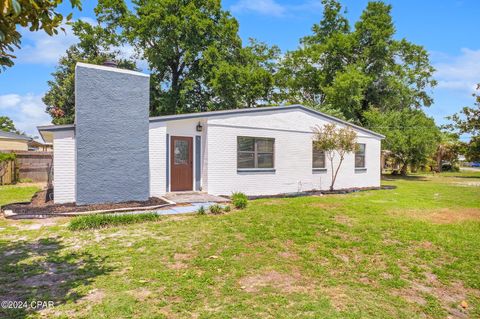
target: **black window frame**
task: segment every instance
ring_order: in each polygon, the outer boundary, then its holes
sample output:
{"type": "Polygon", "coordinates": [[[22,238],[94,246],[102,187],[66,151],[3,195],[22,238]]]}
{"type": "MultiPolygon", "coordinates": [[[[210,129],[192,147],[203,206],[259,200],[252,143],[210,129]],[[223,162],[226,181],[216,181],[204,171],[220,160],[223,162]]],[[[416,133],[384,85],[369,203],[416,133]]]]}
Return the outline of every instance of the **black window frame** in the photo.
{"type": "Polygon", "coordinates": [[[243,136],[237,136],[237,170],[242,171],[242,170],[246,171],[251,170],[275,170],[275,138],[265,137],[243,136]],[[241,153],[249,154],[253,154],[254,162],[254,167],[239,167],[239,161],[241,153]],[[258,154],[272,154],[272,167],[258,167],[258,154]],[[254,139],[254,151],[240,151],[240,139],[242,138],[254,139]],[[265,140],[272,141],[272,152],[264,152],[266,151],[259,152],[258,147],[258,140],[265,140]]]}
{"type": "Polygon", "coordinates": [[[355,169],[365,169],[366,167],[366,143],[357,143],[357,147],[356,147],[354,163],[355,169]],[[362,158],[363,164],[363,166],[357,166],[357,158],[362,158]],[[363,152],[359,153],[360,149],[360,145],[363,145],[363,152]]]}
{"type": "Polygon", "coordinates": [[[315,170],[325,170],[326,168],[326,155],[324,150],[319,150],[319,149],[315,147],[315,143],[316,142],[312,141],[312,169],[315,170]],[[314,163],[315,163],[315,159],[316,151],[318,152],[322,152],[323,154],[323,167],[316,167],[314,163]]]}

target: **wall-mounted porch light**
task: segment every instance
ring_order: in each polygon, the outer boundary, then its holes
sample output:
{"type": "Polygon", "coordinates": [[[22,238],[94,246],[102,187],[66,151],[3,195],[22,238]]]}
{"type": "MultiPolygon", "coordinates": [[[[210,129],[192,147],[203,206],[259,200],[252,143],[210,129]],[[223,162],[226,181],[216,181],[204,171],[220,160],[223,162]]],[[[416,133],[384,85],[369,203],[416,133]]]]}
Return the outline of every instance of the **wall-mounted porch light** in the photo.
{"type": "Polygon", "coordinates": [[[196,127],[196,131],[201,132],[203,129],[203,125],[202,127],[201,122],[198,122],[197,126],[196,127]]]}

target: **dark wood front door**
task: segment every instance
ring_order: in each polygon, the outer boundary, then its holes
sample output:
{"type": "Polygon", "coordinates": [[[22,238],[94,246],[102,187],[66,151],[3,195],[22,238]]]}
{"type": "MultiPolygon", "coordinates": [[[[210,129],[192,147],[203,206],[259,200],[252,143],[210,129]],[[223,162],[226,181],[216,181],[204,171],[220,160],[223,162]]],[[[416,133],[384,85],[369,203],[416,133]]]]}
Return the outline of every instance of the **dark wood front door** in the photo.
{"type": "Polygon", "coordinates": [[[171,191],[189,191],[193,190],[193,137],[184,137],[172,136],[170,153],[171,155],[171,191]]]}

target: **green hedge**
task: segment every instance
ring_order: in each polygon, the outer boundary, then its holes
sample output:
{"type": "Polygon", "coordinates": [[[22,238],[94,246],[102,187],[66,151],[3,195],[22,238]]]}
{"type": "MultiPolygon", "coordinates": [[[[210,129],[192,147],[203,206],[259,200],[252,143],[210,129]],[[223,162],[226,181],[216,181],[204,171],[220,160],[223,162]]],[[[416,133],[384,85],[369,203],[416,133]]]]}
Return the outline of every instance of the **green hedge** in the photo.
{"type": "Polygon", "coordinates": [[[107,227],[112,226],[130,224],[143,222],[148,221],[154,221],[158,220],[162,217],[154,213],[143,213],[141,214],[125,214],[121,215],[105,214],[99,214],[83,216],[76,217],[72,219],[68,227],[71,230],[78,230],[95,229],[107,227]]]}
{"type": "Polygon", "coordinates": [[[0,163],[5,161],[14,160],[16,157],[14,153],[1,153],[0,151],[0,163]]]}

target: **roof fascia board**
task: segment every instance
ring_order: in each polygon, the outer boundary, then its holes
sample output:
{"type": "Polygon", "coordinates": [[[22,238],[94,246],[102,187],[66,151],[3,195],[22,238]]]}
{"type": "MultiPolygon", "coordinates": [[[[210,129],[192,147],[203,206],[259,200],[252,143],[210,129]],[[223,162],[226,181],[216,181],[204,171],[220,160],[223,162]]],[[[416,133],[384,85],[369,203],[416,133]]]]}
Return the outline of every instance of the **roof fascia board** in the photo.
{"type": "MultiPolygon", "coordinates": [[[[176,120],[181,120],[206,117],[228,116],[240,114],[246,114],[262,112],[271,112],[296,109],[299,109],[312,114],[325,118],[343,125],[346,125],[361,131],[372,135],[382,139],[386,136],[362,127],[337,118],[335,117],[301,105],[289,105],[287,106],[267,107],[249,108],[219,111],[192,113],[173,115],[168,115],[148,118],[150,122],[162,122],[176,120]]],[[[75,124],[70,124],[68,125],[61,125],[39,126],[38,131],[50,131],[75,130],[75,124]]]]}

